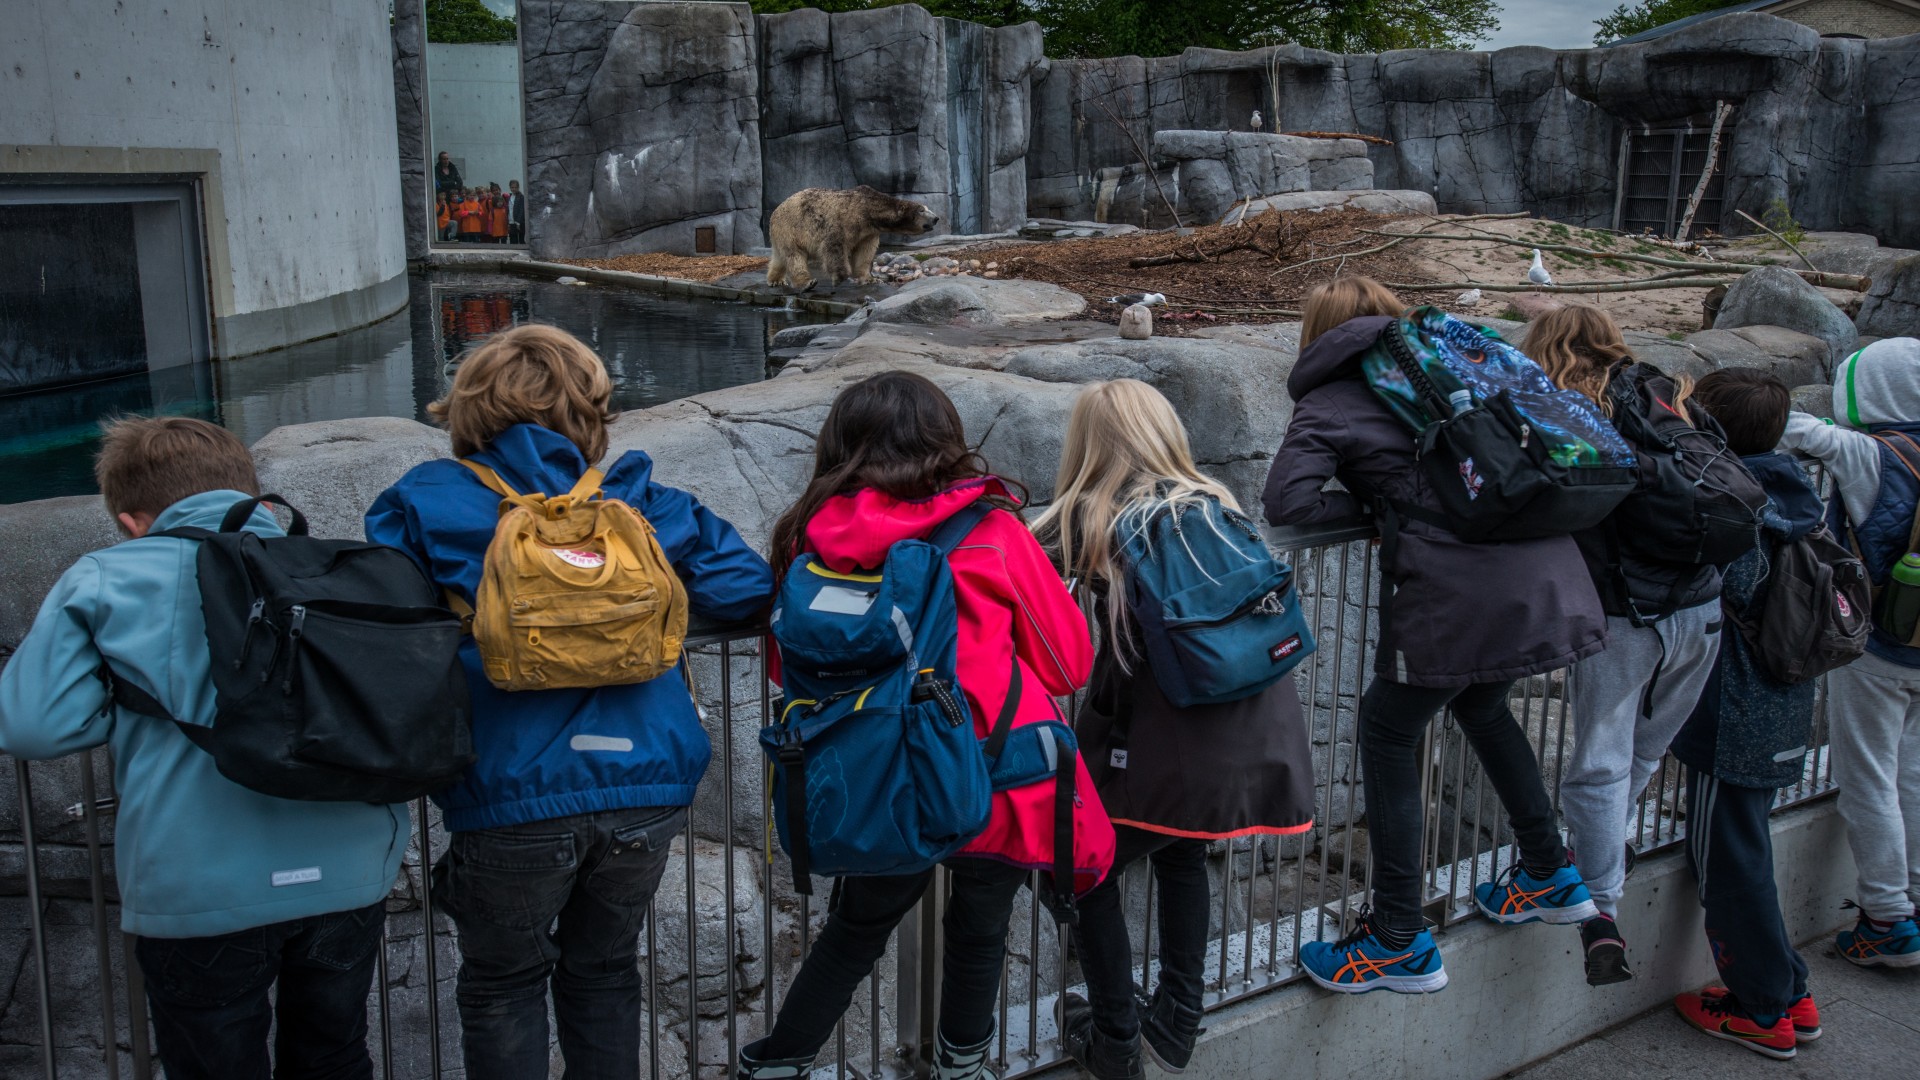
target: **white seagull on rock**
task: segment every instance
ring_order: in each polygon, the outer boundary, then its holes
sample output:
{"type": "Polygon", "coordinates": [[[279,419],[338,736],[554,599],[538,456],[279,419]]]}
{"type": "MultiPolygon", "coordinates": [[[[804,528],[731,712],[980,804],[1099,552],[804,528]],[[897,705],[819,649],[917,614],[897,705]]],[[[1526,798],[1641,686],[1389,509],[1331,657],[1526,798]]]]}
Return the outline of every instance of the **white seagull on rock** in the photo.
{"type": "Polygon", "coordinates": [[[1260,131],[1264,130],[1264,119],[1260,110],[1255,109],[1251,116],[1250,124],[1253,131],[1260,131]]]}
{"type": "Polygon", "coordinates": [[[1553,286],[1553,281],[1543,262],[1540,250],[1536,248],[1532,250],[1532,261],[1527,274],[1528,280],[1536,285],[1547,286],[1553,286]]]}
{"type": "Polygon", "coordinates": [[[1456,300],[1457,306],[1470,307],[1478,304],[1481,300],[1483,295],[1482,290],[1476,288],[1460,293],[1456,300]]]}
{"type": "Polygon", "coordinates": [[[1165,295],[1156,292],[1146,293],[1129,293],[1108,298],[1108,303],[1119,304],[1128,306],[1139,304],[1151,307],[1165,304],[1167,299],[1165,295]]]}

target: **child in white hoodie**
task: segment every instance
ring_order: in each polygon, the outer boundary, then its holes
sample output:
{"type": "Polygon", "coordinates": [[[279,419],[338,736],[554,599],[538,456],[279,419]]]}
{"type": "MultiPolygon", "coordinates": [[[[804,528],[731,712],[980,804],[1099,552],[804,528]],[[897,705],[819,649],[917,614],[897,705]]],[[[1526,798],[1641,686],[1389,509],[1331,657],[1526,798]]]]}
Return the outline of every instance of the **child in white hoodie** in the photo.
{"type": "MultiPolygon", "coordinates": [[[[1920,648],[1884,630],[1877,619],[1866,656],[1828,675],[1828,709],[1833,775],[1839,789],[1839,806],[1859,873],[1858,923],[1837,937],[1840,955],[1861,966],[1920,967],[1920,931],[1915,928],[1915,905],[1920,896],[1920,648]]],[[[1791,414],[1781,446],[1818,458],[1834,477],[1846,519],[1843,537],[1861,553],[1878,596],[1897,561],[1914,549],[1916,508],[1920,506],[1920,338],[1890,338],[1874,343],[1848,357],[1837,369],[1833,392],[1834,422],[1798,412],[1791,414]]]]}

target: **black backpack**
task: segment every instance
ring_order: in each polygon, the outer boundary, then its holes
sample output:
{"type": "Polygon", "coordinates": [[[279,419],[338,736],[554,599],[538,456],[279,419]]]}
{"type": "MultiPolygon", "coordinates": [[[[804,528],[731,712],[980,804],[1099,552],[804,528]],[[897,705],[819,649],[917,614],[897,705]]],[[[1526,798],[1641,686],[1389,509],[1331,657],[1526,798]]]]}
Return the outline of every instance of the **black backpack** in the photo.
{"type": "Polygon", "coordinates": [[[1727,445],[1723,429],[1708,413],[1689,404],[1686,418],[1674,407],[1675,384],[1651,364],[1629,363],[1615,370],[1608,389],[1615,426],[1635,446],[1640,476],[1634,494],[1623,501],[1608,522],[1622,548],[1661,563],[1724,566],[1756,546],[1767,494],[1727,445]]]}
{"type": "Polygon", "coordinates": [[[379,544],[308,537],[306,519],[295,509],[287,537],[264,537],[241,529],[262,501],[287,504],[274,495],[237,502],[216,532],[187,527],[148,534],[198,541],[197,569],[217,710],[212,726],[178,722],[155,698],[102,667],[99,672],[117,705],[176,724],[194,744],[213,756],[221,775],[253,790],[284,799],[393,804],[450,787],[472,761],[467,683],[457,653],[462,636],[461,621],[439,604],[435,588],[406,553],[379,544]]]}
{"type": "Polygon", "coordinates": [[[1862,656],[1873,626],[1871,586],[1864,563],[1822,526],[1800,540],[1773,544],[1762,596],[1742,614],[1723,601],[1724,614],[1739,630],[1760,664],[1775,678],[1786,683],[1804,683],[1862,656]]]}

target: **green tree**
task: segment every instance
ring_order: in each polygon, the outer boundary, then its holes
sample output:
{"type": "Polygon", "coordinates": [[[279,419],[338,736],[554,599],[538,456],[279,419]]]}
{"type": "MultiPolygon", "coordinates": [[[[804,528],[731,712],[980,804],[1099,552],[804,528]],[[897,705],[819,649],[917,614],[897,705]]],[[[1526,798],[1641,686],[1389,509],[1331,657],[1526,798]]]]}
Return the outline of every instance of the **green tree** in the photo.
{"type": "Polygon", "coordinates": [[[1621,3],[1611,14],[1596,21],[1595,45],[1602,45],[1608,42],[1635,35],[1680,19],[1734,5],[1739,0],[1641,0],[1631,7],[1621,3]]]}
{"type": "Polygon", "coordinates": [[[513,18],[495,14],[479,0],[426,0],[427,41],[434,43],[457,44],[511,42],[517,40],[517,26],[513,18]]]}

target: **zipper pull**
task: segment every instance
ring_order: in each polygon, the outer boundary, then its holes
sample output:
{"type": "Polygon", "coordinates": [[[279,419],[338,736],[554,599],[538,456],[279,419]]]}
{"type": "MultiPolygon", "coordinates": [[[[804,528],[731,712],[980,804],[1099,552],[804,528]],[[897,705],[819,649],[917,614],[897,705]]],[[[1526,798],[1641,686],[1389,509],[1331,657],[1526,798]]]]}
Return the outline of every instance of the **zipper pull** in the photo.
{"type": "Polygon", "coordinates": [[[254,631],[264,618],[265,598],[258,598],[252,603],[244,631],[242,651],[233,663],[232,668],[237,671],[243,669],[251,649],[254,631]]]}
{"type": "Polygon", "coordinates": [[[288,632],[289,646],[287,673],[282,685],[283,694],[290,695],[297,677],[297,659],[299,646],[302,639],[306,608],[301,605],[293,605],[290,610],[292,617],[288,632]]]}

